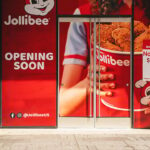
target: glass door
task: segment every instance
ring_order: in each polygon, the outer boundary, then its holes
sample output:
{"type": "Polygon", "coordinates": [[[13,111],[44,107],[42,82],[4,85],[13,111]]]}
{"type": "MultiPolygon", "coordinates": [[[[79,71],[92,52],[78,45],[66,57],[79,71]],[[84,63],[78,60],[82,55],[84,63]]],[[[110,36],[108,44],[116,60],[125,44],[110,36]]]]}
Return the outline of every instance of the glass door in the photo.
{"type": "Polygon", "coordinates": [[[94,108],[95,128],[131,128],[131,112],[130,110],[132,103],[130,99],[130,63],[131,63],[130,59],[131,57],[130,52],[132,48],[132,43],[131,18],[95,18],[94,25],[94,64],[95,68],[94,75],[95,80],[94,81],[94,85],[96,85],[94,91],[96,91],[94,94],[94,108]]]}
{"type": "Polygon", "coordinates": [[[90,89],[92,85],[90,78],[90,73],[92,69],[90,64],[92,63],[90,59],[92,51],[90,51],[92,44],[90,35],[92,35],[93,29],[93,24],[92,19],[88,18],[59,18],[59,28],[58,32],[59,42],[59,84],[59,110],[58,127],[74,127],[93,128],[94,121],[93,112],[93,93],[90,89]]]}
{"type": "Polygon", "coordinates": [[[130,97],[130,63],[131,37],[131,18],[109,18],[111,17],[103,18],[80,18],[74,17],[70,18],[62,17],[58,19],[58,38],[59,60],[59,93],[58,108],[59,112],[58,119],[58,127],[83,128],[130,128],[131,126],[130,108],[131,104],[130,97]]]}

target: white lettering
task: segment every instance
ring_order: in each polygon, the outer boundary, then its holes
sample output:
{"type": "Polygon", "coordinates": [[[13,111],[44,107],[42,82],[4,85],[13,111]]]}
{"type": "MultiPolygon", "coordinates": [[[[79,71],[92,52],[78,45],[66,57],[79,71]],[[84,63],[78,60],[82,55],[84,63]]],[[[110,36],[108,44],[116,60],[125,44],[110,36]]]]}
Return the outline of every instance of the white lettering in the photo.
{"type": "Polygon", "coordinates": [[[22,63],[18,62],[15,62],[14,65],[14,70],[19,70],[20,69],[25,70],[29,69],[32,70],[36,70],[36,69],[40,70],[44,70],[44,62],[36,62],[38,63],[34,62],[29,62],[31,63],[25,62],[20,62],[22,63]]]}
{"type": "Polygon", "coordinates": [[[118,67],[119,66],[123,66],[123,61],[121,60],[117,60],[118,67]]]}
{"type": "Polygon", "coordinates": [[[14,65],[14,70],[19,70],[20,69],[19,62],[15,62],[14,65]]]}
{"type": "Polygon", "coordinates": [[[18,24],[18,20],[15,18],[14,17],[11,21],[13,25],[17,25],[18,24]]]}
{"type": "Polygon", "coordinates": [[[37,64],[37,69],[40,70],[44,70],[44,62],[40,63],[39,61],[37,64]]]}
{"type": "Polygon", "coordinates": [[[42,22],[44,25],[48,25],[49,20],[46,18],[45,17],[42,21],[42,22]]]}
{"type": "Polygon", "coordinates": [[[42,18],[44,19],[38,18],[35,19],[30,16],[31,15],[20,16],[17,18],[14,17],[14,18],[10,15],[9,14],[7,21],[4,21],[4,24],[8,26],[9,25],[16,25],[14,26],[19,25],[32,25],[30,26],[35,25],[48,25],[49,21],[49,19],[47,18],[42,18]]]}
{"type": "Polygon", "coordinates": [[[20,65],[21,69],[23,70],[27,70],[28,66],[28,63],[26,62],[22,62],[20,65]]]}
{"type": "Polygon", "coordinates": [[[46,59],[49,60],[53,60],[53,53],[49,53],[46,55],[46,59]]]}
{"type": "Polygon", "coordinates": [[[27,53],[27,60],[34,60],[34,53],[27,53]]]}
{"type": "Polygon", "coordinates": [[[28,69],[33,70],[44,70],[45,68],[45,63],[46,59],[48,61],[52,61],[54,59],[53,54],[54,53],[10,53],[10,52],[5,54],[5,59],[8,61],[14,61],[14,70],[21,70],[19,69],[26,70],[28,69]]]}
{"type": "MultiPolygon", "coordinates": [[[[37,18],[36,21],[36,25],[41,25],[42,20],[39,18],[37,18]]],[[[44,25],[45,25],[45,24],[44,23],[44,25]]]]}
{"type": "Polygon", "coordinates": [[[26,60],[28,61],[33,60],[31,61],[36,60],[34,61],[40,60],[38,61],[45,60],[53,60],[54,59],[53,54],[54,53],[9,53],[9,52],[5,54],[5,59],[9,61],[10,60],[15,60],[26,61],[26,60]]]}
{"type": "Polygon", "coordinates": [[[20,55],[20,59],[24,61],[25,60],[26,60],[25,56],[26,58],[26,53],[21,53],[20,55]]]}
{"type": "Polygon", "coordinates": [[[101,55],[100,53],[100,59],[97,55],[97,59],[101,61],[102,62],[107,63],[105,64],[110,64],[114,66],[130,66],[130,61],[128,60],[115,59],[111,56],[110,55],[106,55],[102,53],[101,55]]]}
{"type": "Polygon", "coordinates": [[[11,23],[11,15],[8,16],[8,21],[4,21],[5,26],[6,25],[10,25],[11,23]]]}
{"type": "Polygon", "coordinates": [[[19,59],[19,53],[14,53],[14,59],[15,61],[18,57],[19,59]]]}
{"type": "Polygon", "coordinates": [[[9,61],[13,59],[13,57],[12,53],[6,53],[5,55],[5,59],[9,61]]]}
{"type": "Polygon", "coordinates": [[[35,24],[35,20],[33,18],[32,19],[30,15],[29,18],[29,23],[30,25],[34,25],[35,24]]]}

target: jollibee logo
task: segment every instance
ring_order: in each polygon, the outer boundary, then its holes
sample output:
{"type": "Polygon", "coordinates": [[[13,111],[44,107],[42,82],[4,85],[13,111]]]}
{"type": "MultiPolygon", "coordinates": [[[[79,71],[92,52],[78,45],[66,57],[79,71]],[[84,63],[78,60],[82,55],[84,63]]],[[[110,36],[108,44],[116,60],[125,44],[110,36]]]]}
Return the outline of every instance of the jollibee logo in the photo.
{"type": "Polygon", "coordinates": [[[140,80],[136,82],[135,85],[136,88],[141,88],[142,90],[141,96],[141,100],[140,100],[142,105],[149,105],[150,103],[150,85],[147,81],[141,80],[140,80]]]}
{"type": "Polygon", "coordinates": [[[26,4],[24,8],[27,13],[33,15],[37,15],[44,16],[46,15],[53,9],[54,5],[54,0],[26,0],[26,4]]]}
{"type": "Polygon", "coordinates": [[[108,54],[106,54],[100,51],[100,55],[97,55],[97,59],[100,60],[100,61],[105,63],[106,64],[110,64],[114,66],[127,66],[125,67],[130,66],[130,61],[129,60],[115,59],[111,56],[108,54]]]}
{"type": "Polygon", "coordinates": [[[39,25],[37,26],[44,25],[48,25],[50,20],[50,18],[33,18],[31,15],[32,15],[40,16],[44,16],[46,15],[53,9],[54,5],[54,0],[26,0],[26,3],[24,7],[25,11],[29,14],[31,14],[29,15],[27,15],[27,14],[23,16],[13,17],[11,16],[13,15],[8,15],[8,19],[4,21],[4,24],[8,26],[11,25],[15,26],[18,25],[20,26],[25,25],[39,25]]]}

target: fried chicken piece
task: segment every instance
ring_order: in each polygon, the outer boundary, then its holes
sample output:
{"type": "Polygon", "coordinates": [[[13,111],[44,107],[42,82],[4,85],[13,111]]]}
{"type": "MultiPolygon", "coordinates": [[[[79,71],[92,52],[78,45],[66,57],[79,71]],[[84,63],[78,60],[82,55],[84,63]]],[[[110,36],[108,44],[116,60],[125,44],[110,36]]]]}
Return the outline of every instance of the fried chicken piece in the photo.
{"type": "Polygon", "coordinates": [[[135,39],[134,44],[134,51],[137,52],[141,52],[143,48],[143,40],[150,40],[150,29],[147,30],[143,33],[141,34],[135,39]]]}
{"type": "Polygon", "coordinates": [[[100,38],[100,42],[104,42],[108,41],[112,43],[114,42],[114,40],[112,36],[112,31],[118,27],[111,24],[100,24],[99,26],[99,23],[96,27],[96,40],[98,45],[99,41],[99,36],[100,38]]]}
{"type": "Polygon", "coordinates": [[[130,31],[130,22],[114,22],[111,24],[118,27],[116,28],[128,28],[130,31]]]}
{"type": "Polygon", "coordinates": [[[127,28],[119,28],[115,29],[112,33],[112,37],[115,39],[115,43],[124,51],[129,52],[130,50],[130,30],[127,28]]]}
{"type": "Polygon", "coordinates": [[[134,43],[134,52],[142,52],[143,47],[143,43],[134,43]]]}
{"type": "Polygon", "coordinates": [[[134,34],[136,38],[138,36],[147,30],[148,29],[147,26],[142,23],[143,22],[138,21],[134,21],[134,34]]]}
{"type": "Polygon", "coordinates": [[[107,42],[101,42],[101,45],[99,45],[103,48],[105,48],[111,50],[118,51],[122,51],[120,47],[116,45],[113,45],[115,44],[108,42],[110,41],[105,41],[107,42]]]}

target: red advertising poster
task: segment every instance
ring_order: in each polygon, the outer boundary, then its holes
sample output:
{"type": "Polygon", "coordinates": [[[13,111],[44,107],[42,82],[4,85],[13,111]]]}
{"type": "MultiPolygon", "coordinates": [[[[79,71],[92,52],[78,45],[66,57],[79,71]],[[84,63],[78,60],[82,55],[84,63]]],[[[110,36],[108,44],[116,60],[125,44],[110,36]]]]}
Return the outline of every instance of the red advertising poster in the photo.
{"type": "Polygon", "coordinates": [[[148,72],[149,68],[149,56],[150,36],[149,26],[150,24],[150,16],[149,14],[150,10],[150,6],[148,1],[144,0],[136,0],[135,2],[134,15],[134,60],[134,119],[134,128],[150,128],[150,122],[149,103],[149,81],[150,73],[148,72]]]}
{"type": "Polygon", "coordinates": [[[68,0],[58,0],[57,4],[58,8],[58,15],[73,15],[71,14],[80,15],[115,15],[129,15],[131,14],[131,10],[130,8],[132,4],[132,0],[114,0],[116,1],[110,0],[76,0],[72,1],[68,0]]]}
{"type": "MultiPolygon", "coordinates": [[[[101,71],[101,85],[105,88],[100,88],[101,94],[99,98],[99,87],[98,85],[100,81],[97,81],[97,99],[96,103],[97,107],[96,111],[97,113],[97,117],[130,117],[130,22],[110,22],[108,23],[100,23],[102,24],[97,23],[96,30],[96,40],[97,50],[96,54],[97,70],[98,72],[101,67],[104,67],[106,71],[101,71]],[[117,34],[121,33],[118,37],[125,36],[127,37],[125,45],[122,43],[118,44],[115,40],[115,34],[117,34]],[[102,36],[99,43],[99,34],[102,36]],[[102,80],[102,78],[107,78],[107,80],[102,80]],[[110,91],[112,95],[107,95],[110,91]],[[106,41],[108,40],[113,42],[113,43],[106,41]],[[109,85],[111,87],[106,87],[109,85]],[[98,46],[101,45],[101,48],[98,46]],[[111,36],[113,33],[113,37],[111,36]],[[100,67],[99,62],[101,65],[100,67]],[[104,35],[107,34],[107,36],[104,35]]],[[[93,63],[92,59],[93,55],[93,48],[89,49],[90,47],[90,37],[91,39],[91,47],[93,47],[93,22],[91,25],[92,31],[90,35],[90,23],[86,22],[82,23],[73,21],[70,26],[69,32],[68,29],[70,23],[60,23],[60,35],[59,33],[60,39],[60,79],[61,83],[65,82],[69,82],[69,80],[73,81],[74,75],[76,76],[78,72],[76,68],[70,78],[69,78],[68,74],[71,73],[72,67],[63,78],[62,74],[65,73],[65,68],[69,62],[71,66],[74,58],[75,65],[82,66],[84,67],[80,76],[80,80],[75,87],[72,87],[72,90],[78,90],[78,95],[80,92],[80,87],[76,87],[83,83],[86,89],[86,84],[90,84],[90,80],[86,81],[88,75],[90,63],[92,64],[93,63]],[[88,48],[87,52],[90,54],[84,56],[84,50],[87,46],[84,44],[84,40],[75,39],[76,34],[71,30],[71,26],[76,25],[81,27],[85,27],[87,32],[87,38],[88,48]],[[68,48],[69,46],[72,48],[79,48],[80,46],[81,52],[77,51],[79,54],[74,55],[75,51],[68,48]],[[74,39],[74,43],[72,43],[70,38],[74,39]],[[91,62],[89,57],[91,52],[91,62]],[[63,80],[66,76],[68,78],[63,80]],[[68,32],[68,37],[66,36],[68,32]],[[62,67],[64,63],[64,68],[62,67]],[[64,51],[66,47],[66,51],[64,51]],[[84,26],[81,25],[84,24],[84,26]]],[[[82,100],[82,103],[77,107],[73,107],[68,112],[66,116],[82,117],[86,117],[90,116],[90,109],[93,110],[93,99],[90,106],[90,93],[84,93],[87,94],[82,100]]],[[[68,89],[68,99],[73,102],[75,96],[75,100],[77,100],[77,95],[69,98],[70,93],[68,89]]],[[[63,93],[60,98],[63,98],[63,93]]],[[[93,92],[91,92],[92,96],[93,98],[93,92]]]]}
{"type": "MultiPolygon", "coordinates": [[[[68,55],[65,54],[65,50],[67,39],[67,35],[70,24],[70,22],[61,22],[59,25],[60,29],[59,30],[59,43],[60,47],[59,50],[60,55],[59,59],[60,61],[59,68],[60,86],[61,87],[63,88],[63,85],[62,85],[64,81],[62,80],[67,80],[65,81],[69,83],[67,84],[72,84],[73,78],[75,78],[76,74],[78,74],[78,70],[76,70],[77,68],[74,70],[75,69],[71,67],[70,70],[69,69],[66,73],[68,74],[64,74],[64,64],[65,62],[69,62],[71,61],[70,57],[76,57],[77,59],[77,64],[78,66],[78,61],[81,62],[80,59],[81,58],[82,60],[82,56],[80,55],[76,55],[72,54],[68,55]],[[72,71],[72,75],[71,76],[69,75],[72,71]],[[63,79],[64,78],[66,79],[63,79]]],[[[69,107],[67,107],[67,114],[65,114],[65,117],[85,117],[90,116],[90,108],[93,108],[91,107],[89,102],[90,102],[88,97],[86,98],[85,98],[85,94],[84,97],[85,99],[81,99],[84,100],[76,107],[72,107],[72,109],[73,110],[69,111],[69,107]]],[[[85,67],[82,71],[80,75],[80,79],[83,80],[84,80],[87,74],[87,68],[85,67]]],[[[71,101],[74,96],[72,96],[74,93],[74,88],[72,91],[72,94],[68,93],[68,100],[72,103],[71,101]]],[[[81,92],[80,94],[80,88],[77,88],[76,96],[77,96],[83,93],[81,92]]],[[[60,116],[64,116],[60,109],[60,116]]],[[[60,102],[63,96],[63,95],[60,94],[60,102]]],[[[62,104],[59,108],[63,105],[64,105],[64,101],[62,104]]],[[[77,100],[77,97],[74,98],[77,100]]]]}
{"type": "MultiPolygon", "coordinates": [[[[97,21],[96,29],[93,29],[93,22],[91,26],[92,30],[90,34],[90,20],[93,14],[98,14],[97,9],[93,13],[92,3],[88,1],[83,5],[83,4],[76,6],[75,14],[80,15],[91,15],[91,17],[87,22],[75,20],[69,22],[65,21],[59,24],[60,30],[59,29],[60,63],[60,105],[59,107],[60,111],[60,116],[67,117],[87,117],[91,116],[90,112],[93,111],[93,99],[90,105],[90,91],[93,97],[93,90],[89,91],[89,86],[90,82],[89,77],[89,67],[93,62],[90,53],[93,53],[93,42],[92,44],[93,36],[93,31],[96,30],[96,37],[97,55],[96,57],[98,72],[100,71],[102,76],[107,79],[99,81],[97,76],[97,98],[96,102],[97,107],[96,111],[97,113],[97,117],[130,117],[130,37],[131,39],[130,30],[130,21],[128,22],[112,22],[102,23],[100,26],[101,34],[99,31],[99,26],[97,21]],[[100,59],[104,72],[98,69],[102,67],[98,65],[100,59]],[[99,90],[98,85],[100,81],[103,88],[101,86],[99,90]],[[98,60],[98,54],[100,50],[100,57],[98,60]],[[99,34],[101,38],[99,42],[99,40],[99,34]],[[100,98],[99,95],[100,91],[101,93],[100,98]],[[98,47],[100,43],[101,47],[98,47]]],[[[131,7],[132,1],[129,6],[129,4],[122,1],[118,1],[117,4],[118,7],[114,10],[108,10],[99,12],[100,15],[121,15],[131,15],[131,7]]],[[[111,5],[114,2],[109,1],[111,5]]],[[[69,2],[65,4],[69,6],[69,2]]],[[[62,14],[65,14],[62,9],[62,14]]],[[[93,84],[93,77],[91,81],[93,84]]],[[[61,14],[60,10],[57,11],[61,14]]],[[[62,2],[58,2],[58,5],[62,2]]]]}
{"type": "Polygon", "coordinates": [[[2,58],[2,126],[4,127],[31,126],[56,127],[56,1],[52,0],[41,1],[33,0],[17,0],[13,1],[3,0],[2,3],[2,58]]]}
{"type": "Polygon", "coordinates": [[[147,0],[134,0],[134,37],[132,42],[131,39],[131,25],[130,23],[132,15],[132,1],[128,0],[117,0],[119,1],[105,0],[100,1],[94,0],[57,0],[58,14],[56,12],[56,0],[16,0],[14,1],[2,0],[2,101],[2,127],[57,127],[57,103],[56,99],[57,84],[56,77],[58,73],[56,69],[57,60],[56,55],[56,43],[59,42],[59,83],[60,87],[59,100],[59,112],[61,117],[92,117],[95,111],[97,118],[106,117],[130,117],[130,106],[131,102],[130,95],[130,73],[131,69],[130,62],[131,42],[134,44],[134,94],[133,106],[134,104],[133,116],[134,128],[150,128],[150,89],[150,73],[149,69],[150,59],[150,12],[150,5],[147,0]],[[97,19],[96,23],[92,20],[94,15],[102,15],[111,21],[102,22],[97,19]],[[80,20],[72,21],[75,17],[70,18],[71,15],[89,15],[84,18],[79,16],[80,20]],[[59,21],[62,16],[64,21],[59,22],[59,30],[56,29],[57,26],[56,21],[57,15],[59,16],[59,21]],[[94,71],[93,67],[94,61],[96,66],[96,85],[93,84],[94,80],[94,71]],[[128,21],[117,21],[114,19],[121,19],[122,15],[127,15],[128,21]],[[93,97],[94,87],[96,87],[95,100],[93,97]],[[68,15],[69,21],[65,20],[68,15]],[[59,36],[57,40],[57,31],[59,36]],[[95,51],[96,57],[93,56],[95,51]]]}
{"type": "MultiPolygon", "coordinates": [[[[134,127],[137,128],[149,128],[150,126],[150,112],[149,114],[150,107],[149,109],[150,104],[149,95],[149,91],[150,87],[149,80],[148,78],[144,78],[144,74],[150,76],[150,75],[146,70],[149,70],[147,66],[148,64],[149,66],[149,52],[150,40],[148,41],[143,40],[141,41],[144,49],[140,50],[144,52],[135,52],[134,70],[134,127]],[[144,68],[146,65],[146,69],[145,71],[144,68]]],[[[136,49],[136,44],[135,47],[136,49]]]]}

